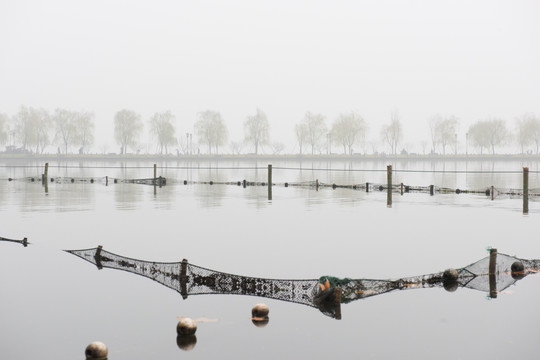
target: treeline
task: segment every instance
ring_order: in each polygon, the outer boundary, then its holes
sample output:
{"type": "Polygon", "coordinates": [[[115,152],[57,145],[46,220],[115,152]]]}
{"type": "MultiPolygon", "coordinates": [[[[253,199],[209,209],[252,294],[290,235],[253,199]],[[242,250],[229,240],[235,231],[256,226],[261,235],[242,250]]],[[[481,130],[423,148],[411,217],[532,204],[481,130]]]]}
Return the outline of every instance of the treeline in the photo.
{"type": "MultiPolygon", "coordinates": [[[[155,147],[150,153],[167,154],[173,153],[180,154],[219,154],[266,153],[279,154],[284,152],[286,146],[280,141],[270,141],[270,123],[265,113],[258,108],[254,114],[247,116],[244,122],[244,137],[238,141],[230,141],[227,126],[219,111],[209,110],[200,112],[194,125],[194,134],[176,135],[175,116],[169,111],[156,113],[144,122],[136,111],[123,109],[114,114],[114,138],[122,154],[133,152],[140,153],[142,147],[140,142],[145,129],[155,147]]],[[[6,145],[6,152],[19,152],[41,154],[50,149],[61,154],[76,153],[82,154],[90,152],[95,140],[95,122],[93,113],[58,109],[51,113],[44,109],[21,106],[19,112],[10,116],[0,113],[0,145],[6,145]]],[[[389,121],[380,128],[377,139],[367,140],[369,125],[357,112],[339,114],[328,127],[325,115],[309,112],[295,124],[294,129],[298,153],[325,154],[335,153],[333,146],[337,146],[340,153],[353,155],[353,153],[376,154],[380,151],[392,154],[407,153],[408,149],[403,137],[403,125],[398,112],[393,111],[389,121]]],[[[515,119],[513,132],[504,119],[490,118],[477,121],[468,128],[465,141],[458,141],[459,119],[454,116],[435,115],[428,120],[430,138],[420,142],[422,154],[493,153],[503,146],[516,146],[521,153],[540,153],[540,118],[533,114],[525,114],[515,119]]]]}

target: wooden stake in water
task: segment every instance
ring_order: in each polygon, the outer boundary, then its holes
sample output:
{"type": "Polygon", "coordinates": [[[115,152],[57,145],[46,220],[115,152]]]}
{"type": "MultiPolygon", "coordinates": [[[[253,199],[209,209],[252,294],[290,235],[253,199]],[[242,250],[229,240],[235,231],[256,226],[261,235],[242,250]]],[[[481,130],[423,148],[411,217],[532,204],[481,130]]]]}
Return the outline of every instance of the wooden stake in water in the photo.
{"type": "Polygon", "coordinates": [[[157,191],[156,187],[157,183],[157,164],[154,164],[154,175],[153,179],[154,189],[154,195],[155,195],[157,191]]]}
{"type": "Polygon", "coordinates": [[[494,198],[494,186],[492,185],[490,191],[491,199],[493,202],[494,198]]]}
{"type": "Polygon", "coordinates": [[[45,187],[45,193],[48,193],[48,163],[45,163],[45,167],[43,179],[43,183],[45,187]]]}
{"type": "Polygon", "coordinates": [[[404,185],[402,182],[400,185],[400,194],[403,195],[404,193],[404,185]]]}
{"type": "Polygon", "coordinates": [[[180,280],[181,294],[184,300],[185,299],[187,298],[187,283],[188,279],[187,278],[187,267],[188,261],[187,259],[183,259],[181,265],[180,280]]]}
{"type": "Polygon", "coordinates": [[[431,185],[429,186],[430,196],[432,196],[434,195],[434,185],[431,185]]]}
{"type": "Polygon", "coordinates": [[[528,167],[524,167],[523,170],[523,214],[528,214],[529,210],[528,204],[529,188],[529,183],[528,179],[529,171],[528,167]]]}
{"type": "Polygon", "coordinates": [[[392,206],[392,165],[387,165],[387,206],[390,207],[392,206]]]}
{"type": "Polygon", "coordinates": [[[490,249],[489,270],[488,269],[490,292],[490,297],[493,298],[497,298],[496,269],[497,249],[493,249],[490,249]]]}
{"type": "Polygon", "coordinates": [[[316,179],[316,191],[318,191],[319,187],[319,181],[320,180],[316,179]]]}
{"type": "Polygon", "coordinates": [[[268,166],[268,200],[272,200],[272,166],[270,163],[268,166]]]}

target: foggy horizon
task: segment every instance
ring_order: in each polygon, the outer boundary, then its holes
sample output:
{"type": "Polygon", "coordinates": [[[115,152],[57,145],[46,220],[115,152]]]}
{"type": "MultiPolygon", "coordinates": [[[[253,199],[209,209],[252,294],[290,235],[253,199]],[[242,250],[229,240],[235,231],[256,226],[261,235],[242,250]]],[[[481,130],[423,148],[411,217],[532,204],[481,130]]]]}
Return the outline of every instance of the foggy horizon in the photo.
{"type": "Polygon", "coordinates": [[[357,112],[369,125],[368,139],[378,139],[381,126],[390,122],[391,112],[398,110],[403,126],[404,142],[415,145],[410,151],[421,153],[418,142],[430,139],[428,122],[433,115],[454,116],[459,120],[459,141],[463,141],[467,130],[474,122],[492,117],[502,118],[512,130],[515,118],[525,113],[540,113],[540,81],[538,36],[540,27],[535,21],[540,9],[540,4],[533,1],[480,1],[472,3],[463,1],[425,1],[299,2],[283,4],[240,1],[181,4],[170,1],[148,4],[141,1],[76,3],[68,1],[5,1],[0,6],[0,36],[3,46],[0,62],[0,112],[13,115],[24,105],[53,111],[57,108],[93,112],[96,126],[94,153],[106,144],[109,150],[116,152],[118,147],[113,138],[114,114],[124,108],[139,112],[146,127],[152,114],[169,110],[174,113],[177,137],[193,132],[198,113],[207,110],[219,110],[228,128],[230,142],[243,139],[243,122],[259,108],[266,113],[270,124],[270,140],[285,142],[288,152],[298,152],[293,128],[308,111],[322,114],[329,128],[340,113],[357,112]]]}

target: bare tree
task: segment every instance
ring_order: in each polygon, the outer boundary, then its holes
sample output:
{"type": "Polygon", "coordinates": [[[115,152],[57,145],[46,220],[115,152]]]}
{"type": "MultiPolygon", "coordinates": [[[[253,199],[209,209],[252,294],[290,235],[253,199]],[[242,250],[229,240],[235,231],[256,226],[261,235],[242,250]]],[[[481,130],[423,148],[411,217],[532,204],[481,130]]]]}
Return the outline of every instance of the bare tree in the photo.
{"type": "Polygon", "coordinates": [[[8,115],[3,113],[0,113],[0,145],[3,145],[7,143],[8,139],[8,115]]]}
{"type": "Polygon", "coordinates": [[[78,114],[75,112],[63,109],[57,108],[53,116],[53,120],[55,125],[56,134],[55,136],[56,142],[64,148],[64,154],[67,154],[69,148],[77,138],[78,133],[77,128],[76,121],[78,114]]]}
{"type": "Polygon", "coordinates": [[[452,145],[455,147],[457,146],[456,141],[456,136],[458,124],[457,118],[453,115],[444,117],[438,114],[432,117],[429,122],[430,126],[430,131],[432,139],[432,152],[435,152],[436,146],[438,143],[442,148],[442,152],[445,156],[447,146],[452,145]]]}
{"type": "Polygon", "coordinates": [[[307,139],[308,130],[307,129],[307,125],[303,122],[302,122],[295,125],[295,133],[297,141],[299,145],[299,152],[301,156],[303,152],[303,146],[307,139]]]}
{"type": "Polygon", "coordinates": [[[277,155],[281,153],[285,149],[285,145],[281,142],[272,142],[271,146],[273,155],[277,155]]]}
{"type": "Polygon", "coordinates": [[[228,137],[228,130],[220,113],[216,111],[207,110],[200,113],[197,121],[195,124],[195,132],[198,138],[199,144],[206,144],[208,147],[208,153],[212,154],[212,148],[214,148],[216,155],[219,151],[219,147],[226,144],[228,137]]]}
{"type": "Polygon", "coordinates": [[[269,123],[266,114],[259,109],[257,109],[255,116],[249,116],[244,123],[244,139],[246,143],[250,143],[254,146],[255,154],[258,154],[258,150],[260,146],[268,144],[269,140],[269,123]]]}
{"type": "Polygon", "coordinates": [[[382,126],[381,133],[381,137],[383,141],[387,143],[390,148],[391,152],[393,155],[397,154],[397,149],[402,140],[403,134],[402,126],[400,121],[398,112],[396,110],[391,113],[391,119],[390,124],[382,126]]]}
{"type": "Polygon", "coordinates": [[[169,111],[161,113],[155,113],[152,117],[149,122],[150,128],[150,133],[156,142],[158,146],[160,155],[165,151],[165,154],[168,154],[168,146],[173,146],[177,144],[177,140],[175,136],[175,128],[173,122],[175,118],[173,114],[169,111]]]}
{"type": "Polygon", "coordinates": [[[331,131],[333,142],[339,145],[343,146],[344,154],[353,154],[353,145],[360,143],[364,143],[367,130],[367,124],[361,116],[353,112],[346,114],[341,114],[332,125],[332,129],[331,131]]]}
{"type": "Polygon", "coordinates": [[[304,126],[307,133],[306,136],[307,141],[311,147],[311,154],[315,154],[315,149],[318,149],[321,144],[321,142],[327,132],[327,128],[324,120],[324,116],[320,114],[315,114],[310,112],[306,112],[303,121],[304,126]]]}
{"type": "Polygon", "coordinates": [[[508,137],[509,133],[503,120],[495,118],[493,118],[486,120],[478,121],[469,127],[469,138],[473,146],[479,147],[482,155],[484,147],[485,149],[491,148],[493,154],[495,154],[495,147],[503,144],[508,137]]]}
{"type": "Polygon", "coordinates": [[[526,148],[531,145],[535,145],[537,155],[540,149],[540,120],[535,114],[529,113],[522,115],[516,119],[517,127],[517,132],[516,137],[522,153],[525,153],[526,148]]]}
{"type": "Polygon", "coordinates": [[[20,108],[18,113],[13,117],[14,123],[14,130],[15,136],[17,140],[21,146],[23,150],[28,150],[28,148],[35,144],[36,137],[35,128],[32,122],[32,118],[31,113],[29,108],[23,105],[20,108]]]}
{"type": "Polygon", "coordinates": [[[75,121],[77,132],[76,136],[77,140],[80,145],[80,153],[84,153],[94,142],[94,129],[95,127],[93,119],[94,115],[89,112],[80,112],[76,114],[75,121]]]}
{"type": "Polygon", "coordinates": [[[229,145],[230,149],[232,154],[236,155],[240,155],[242,151],[243,147],[243,145],[242,141],[231,141],[229,145]]]}
{"type": "Polygon", "coordinates": [[[132,146],[135,145],[142,131],[143,126],[140,115],[131,110],[124,109],[116,113],[114,119],[114,136],[117,143],[121,145],[121,154],[125,154],[128,146],[132,146]]]}

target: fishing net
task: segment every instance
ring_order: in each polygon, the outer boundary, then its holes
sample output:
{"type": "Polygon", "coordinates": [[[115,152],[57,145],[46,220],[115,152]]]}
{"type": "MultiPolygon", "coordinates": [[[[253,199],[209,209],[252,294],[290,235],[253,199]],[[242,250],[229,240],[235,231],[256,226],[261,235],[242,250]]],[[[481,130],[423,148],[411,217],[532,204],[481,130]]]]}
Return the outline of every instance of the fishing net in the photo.
{"type": "Polygon", "coordinates": [[[503,254],[493,254],[465,267],[454,270],[391,280],[337,278],[330,276],[324,276],[318,279],[294,280],[257,278],[225,273],[190,264],[186,261],[170,263],[151,262],[124,257],[98,248],[67,251],[95,265],[100,269],[107,268],[123,270],[149,278],[178,292],[186,299],[188,295],[221,294],[250,295],[297,303],[318,308],[327,315],[339,318],[340,314],[336,303],[346,303],[398,290],[421,288],[443,287],[450,292],[462,287],[487,292],[493,297],[530,273],[539,272],[540,260],[526,260],[503,254]]]}

